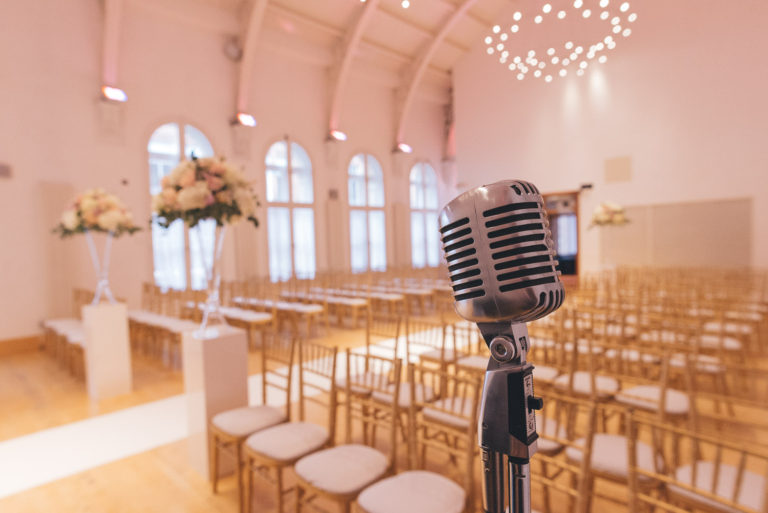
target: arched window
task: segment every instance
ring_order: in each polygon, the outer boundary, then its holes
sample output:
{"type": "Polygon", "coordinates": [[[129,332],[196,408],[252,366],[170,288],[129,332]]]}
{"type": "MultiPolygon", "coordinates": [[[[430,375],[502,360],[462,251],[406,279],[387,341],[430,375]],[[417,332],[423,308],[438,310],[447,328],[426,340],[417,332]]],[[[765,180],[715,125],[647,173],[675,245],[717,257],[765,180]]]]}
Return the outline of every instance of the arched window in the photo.
{"type": "Polygon", "coordinates": [[[440,259],[440,243],[438,227],[437,211],[438,207],[437,178],[435,171],[428,163],[417,163],[412,168],[410,174],[411,237],[412,263],[413,267],[420,268],[427,266],[433,267],[438,266],[440,259]]]}
{"type": "Polygon", "coordinates": [[[273,144],[269,149],[265,158],[266,168],[266,194],[269,205],[267,214],[270,276],[272,281],[284,281],[294,276],[300,278],[313,278],[316,270],[314,213],[312,205],[314,200],[311,162],[305,150],[298,144],[286,138],[273,144]]]}
{"type": "MultiPolygon", "coordinates": [[[[186,289],[188,281],[193,289],[205,289],[205,271],[197,244],[202,244],[203,251],[212,252],[215,221],[203,221],[194,229],[186,230],[182,220],[176,220],[167,230],[153,223],[152,232],[154,270],[154,281],[161,288],[186,289]],[[187,242],[191,246],[187,252],[187,242]]],[[[182,156],[189,158],[193,155],[199,157],[213,157],[214,153],[212,146],[203,133],[195,127],[178,123],[167,123],[157,128],[151,136],[147,147],[149,155],[150,194],[155,195],[162,191],[161,179],[175,168],[182,156]]]]}
{"type": "Polygon", "coordinates": [[[359,154],[354,156],[350,162],[348,170],[348,188],[350,211],[351,267],[352,272],[361,272],[369,270],[386,270],[386,249],[383,175],[381,165],[372,155],[359,154]]]}

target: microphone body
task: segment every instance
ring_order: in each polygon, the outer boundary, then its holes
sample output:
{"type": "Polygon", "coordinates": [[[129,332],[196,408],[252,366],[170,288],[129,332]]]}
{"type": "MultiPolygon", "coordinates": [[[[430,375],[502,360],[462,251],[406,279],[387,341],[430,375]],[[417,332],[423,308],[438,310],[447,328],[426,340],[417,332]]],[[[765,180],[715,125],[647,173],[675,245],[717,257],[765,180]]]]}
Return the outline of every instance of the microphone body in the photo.
{"type": "Polygon", "coordinates": [[[529,344],[526,323],[543,317],[560,307],[565,297],[543,200],[534,184],[518,180],[506,180],[467,191],[446,205],[440,215],[440,232],[453,290],[456,310],[460,316],[477,324],[491,353],[483,389],[478,428],[478,436],[484,468],[483,490],[485,513],[505,513],[505,499],[511,513],[530,513],[530,488],[529,459],[536,451],[535,411],[543,406],[541,398],[534,397],[532,367],[526,360],[529,344]],[[505,472],[505,458],[509,468],[505,472]]]}

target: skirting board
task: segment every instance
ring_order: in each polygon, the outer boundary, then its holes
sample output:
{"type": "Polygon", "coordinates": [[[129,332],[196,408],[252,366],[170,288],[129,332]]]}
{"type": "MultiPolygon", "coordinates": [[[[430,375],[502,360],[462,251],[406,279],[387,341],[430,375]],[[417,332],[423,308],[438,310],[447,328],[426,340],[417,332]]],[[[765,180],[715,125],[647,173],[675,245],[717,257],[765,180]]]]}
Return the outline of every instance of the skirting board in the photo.
{"type": "Polygon", "coordinates": [[[39,349],[42,343],[41,335],[40,335],[10,339],[0,340],[0,357],[6,356],[19,353],[34,351],[39,349]]]}

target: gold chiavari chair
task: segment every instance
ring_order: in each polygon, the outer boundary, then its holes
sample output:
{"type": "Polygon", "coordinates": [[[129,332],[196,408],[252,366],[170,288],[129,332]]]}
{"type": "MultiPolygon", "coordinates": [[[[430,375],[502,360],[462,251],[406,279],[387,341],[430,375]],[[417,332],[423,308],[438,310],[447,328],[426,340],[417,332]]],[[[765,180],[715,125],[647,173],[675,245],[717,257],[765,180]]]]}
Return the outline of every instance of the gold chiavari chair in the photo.
{"type": "Polygon", "coordinates": [[[209,445],[210,479],[215,494],[218,486],[218,468],[219,452],[224,451],[235,458],[239,505],[242,512],[243,504],[242,468],[243,462],[243,442],[254,433],[290,420],[290,394],[293,375],[293,364],[297,343],[296,337],[289,340],[272,340],[263,344],[261,365],[262,389],[262,405],[238,408],[217,414],[209,422],[209,445]],[[269,390],[275,390],[285,404],[281,407],[268,405],[269,390]]]}
{"type": "Polygon", "coordinates": [[[329,501],[340,506],[343,513],[350,513],[352,505],[360,492],[371,483],[395,471],[397,448],[396,423],[400,415],[399,400],[399,389],[395,388],[392,400],[386,409],[372,399],[379,393],[386,393],[386,383],[366,379],[364,369],[368,369],[377,375],[390,376],[399,383],[401,371],[401,361],[382,358],[370,355],[354,354],[348,349],[346,353],[346,372],[347,376],[346,391],[348,407],[346,413],[346,444],[319,451],[300,459],[293,467],[297,476],[296,495],[296,512],[300,513],[304,505],[321,500],[329,501]],[[388,433],[386,453],[375,449],[377,427],[388,433]],[[360,420],[364,445],[353,443],[353,419],[360,420]],[[367,393],[353,393],[353,390],[367,390],[367,393]]]}
{"type": "Polygon", "coordinates": [[[737,443],[696,433],[637,415],[631,415],[627,427],[628,449],[627,456],[630,468],[629,490],[630,494],[630,511],[634,513],[642,511],[664,511],[674,513],[693,511],[703,511],[711,513],[768,513],[768,452],[763,448],[747,447],[745,441],[737,443]],[[648,440],[653,447],[652,465],[645,465],[639,460],[636,448],[641,440],[648,440]]]}
{"type": "Polygon", "coordinates": [[[247,479],[245,499],[246,511],[251,511],[254,473],[258,473],[275,484],[278,512],[283,513],[284,495],[292,490],[284,486],[284,470],[290,467],[301,458],[307,455],[332,444],[336,428],[335,381],[337,358],[337,349],[304,342],[298,344],[298,353],[299,411],[298,420],[284,423],[259,431],[249,436],[244,442],[245,470],[247,479]],[[306,421],[307,411],[314,404],[318,404],[326,412],[327,426],[306,421]]]}

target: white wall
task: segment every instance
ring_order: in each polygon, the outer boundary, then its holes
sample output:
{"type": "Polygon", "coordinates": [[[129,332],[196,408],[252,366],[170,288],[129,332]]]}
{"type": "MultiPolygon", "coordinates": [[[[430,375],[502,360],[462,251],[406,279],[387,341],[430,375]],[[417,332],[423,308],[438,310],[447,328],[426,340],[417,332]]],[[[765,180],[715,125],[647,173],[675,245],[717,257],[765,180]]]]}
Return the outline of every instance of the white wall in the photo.
{"type": "MultiPolygon", "coordinates": [[[[205,24],[183,24],[137,2],[125,2],[120,51],[119,84],[130,96],[123,112],[122,136],[105,138],[99,120],[99,99],[102,17],[100,2],[89,0],[67,2],[10,0],[0,3],[0,18],[5,21],[0,36],[0,160],[13,166],[13,178],[0,181],[0,340],[36,334],[40,320],[53,315],[67,315],[72,286],[93,287],[94,278],[83,239],[61,241],[49,232],[71,193],[99,185],[121,196],[143,225],[150,215],[146,145],[153,130],[162,123],[180,120],[197,126],[208,136],[218,154],[233,155],[233,131],[228,122],[234,112],[237,66],[223,56],[224,34],[205,29],[205,24]]],[[[292,59],[264,44],[257,56],[250,109],[260,123],[249,135],[250,156],[232,159],[244,165],[264,199],[263,156],[269,145],[287,134],[306,148],[313,163],[316,199],[317,259],[319,268],[348,268],[348,222],[346,204],[346,168],[349,158],[359,150],[374,153],[383,165],[388,194],[388,237],[407,231],[407,227],[393,227],[393,204],[408,201],[407,168],[418,159],[428,159],[439,171],[443,133],[441,106],[422,101],[415,105],[408,134],[416,153],[396,161],[391,152],[394,132],[394,93],[390,86],[353,78],[340,116],[350,141],[330,148],[325,141],[330,81],[325,65],[292,59]],[[341,203],[329,219],[328,190],[339,189],[341,203]],[[334,220],[343,228],[328,231],[334,220]]],[[[111,272],[113,292],[137,306],[141,282],[152,280],[152,260],[149,231],[116,241],[111,272]]],[[[261,208],[262,227],[256,230],[240,225],[228,242],[225,272],[242,276],[267,273],[266,212],[261,208]]],[[[390,254],[390,262],[403,261],[402,256],[390,254]]],[[[194,19],[194,4],[189,4],[188,18],[194,19]]]]}
{"type": "Polygon", "coordinates": [[[605,64],[593,66],[584,77],[570,76],[548,84],[530,78],[520,82],[480,45],[455,68],[455,90],[458,181],[470,187],[512,177],[532,180],[544,192],[575,190],[583,183],[594,183],[594,189],[581,194],[582,267],[588,270],[600,267],[600,229],[586,229],[593,208],[599,201],[612,200],[629,206],[745,197],[754,198],[752,265],[765,266],[768,261],[768,105],[768,61],[765,57],[768,4],[755,0],[722,3],[711,0],[677,0],[673,2],[631,2],[639,17],[628,40],[622,39],[605,64]],[[632,182],[606,184],[603,177],[604,159],[629,155],[633,163],[632,182]]]}

